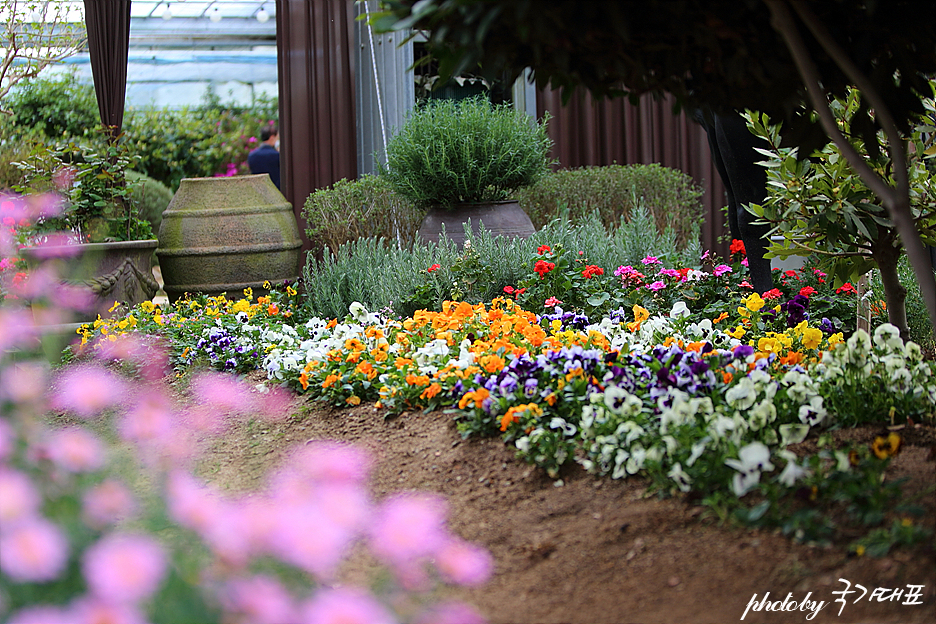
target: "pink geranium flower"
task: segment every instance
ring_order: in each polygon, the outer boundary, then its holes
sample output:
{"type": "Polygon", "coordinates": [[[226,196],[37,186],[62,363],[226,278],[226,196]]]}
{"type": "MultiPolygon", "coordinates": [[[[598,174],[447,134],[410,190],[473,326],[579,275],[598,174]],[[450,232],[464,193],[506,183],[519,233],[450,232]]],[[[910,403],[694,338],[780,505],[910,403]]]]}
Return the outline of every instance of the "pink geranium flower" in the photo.
{"type": "Polygon", "coordinates": [[[641,261],[644,265],[648,265],[661,264],[661,261],[656,257],[648,255],[643,259],[641,261]]]}
{"type": "Polygon", "coordinates": [[[655,292],[660,290],[666,288],[666,284],[662,281],[658,280],[647,285],[647,288],[655,292]]]}
{"type": "Polygon", "coordinates": [[[712,274],[716,277],[719,277],[724,274],[733,272],[733,270],[729,265],[722,264],[715,267],[712,274]]]}

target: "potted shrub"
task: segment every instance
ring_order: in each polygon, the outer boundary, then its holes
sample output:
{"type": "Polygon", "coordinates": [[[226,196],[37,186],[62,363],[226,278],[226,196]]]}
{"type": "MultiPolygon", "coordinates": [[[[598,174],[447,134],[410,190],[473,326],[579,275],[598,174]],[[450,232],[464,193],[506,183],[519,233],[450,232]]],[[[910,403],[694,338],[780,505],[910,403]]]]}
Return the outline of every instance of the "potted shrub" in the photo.
{"type": "Polygon", "coordinates": [[[448,237],[460,243],[464,240],[462,223],[470,219],[475,231],[481,221],[489,231],[505,235],[527,237],[535,231],[529,218],[510,196],[516,189],[532,185],[548,172],[548,152],[552,144],[546,133],[546,119],[537,122],[524,113],[505,105],[493,106],[482,96],[459,101],[435,100],[411,112],[405,124],[388,144],[386,174],[396,192],[428,211],[419,230],[419,238],[424,241],[437,241],[443,226],[448,237]]]}
{"type": "Polygon", "coordinates": [[[39,145],[25,161],[16,164],[24,171],[24,184],[16,188],[19,193],[36,198],[45,197],[31,225],[20,231],[25,246],[21,251],[28,264],[35,268],[43,263],[56,262],[60,265],[54,269],[69,282],[82,286],[91,295],[90,316],[106,314],[116,301],[133,305],[152,298],[158,290],[158,284],[152,274],[153,253],[158,246],[151,225],[141,214],[133,197],[133,189],[127,185],[126,174],[130,161],[121,143],[109,142],[99,150],[71,144],[57,149],[39,145]]]}

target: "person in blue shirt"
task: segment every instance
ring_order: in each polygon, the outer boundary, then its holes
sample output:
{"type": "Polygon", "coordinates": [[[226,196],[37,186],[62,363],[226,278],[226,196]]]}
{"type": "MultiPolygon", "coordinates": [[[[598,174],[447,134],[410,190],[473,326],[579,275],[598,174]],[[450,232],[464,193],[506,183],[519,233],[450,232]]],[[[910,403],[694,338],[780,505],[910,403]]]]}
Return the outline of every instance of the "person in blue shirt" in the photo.
{"type": "Polygon", "coordinates": [[[268,173],[275,186],[280,190],[280,156],[277,148],[278,138],[278,128],[274,124],[263,129],[260,136],[261,144],[258,148],[249,153],[247,163],[252,174],[268,173]]]}

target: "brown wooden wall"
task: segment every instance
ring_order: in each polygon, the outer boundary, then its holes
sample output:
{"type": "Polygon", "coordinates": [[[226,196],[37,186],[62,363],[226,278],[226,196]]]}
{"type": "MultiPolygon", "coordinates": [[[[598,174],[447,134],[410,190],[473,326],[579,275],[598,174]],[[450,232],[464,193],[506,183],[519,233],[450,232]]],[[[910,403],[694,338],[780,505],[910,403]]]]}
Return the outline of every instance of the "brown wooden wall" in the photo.
{"type": "Polygon", "coordinates": [[[562,107],[559,91],[541,90],[537,93],[538,112],[550,111],[549,134],[554,143],[552,158],[557,159],[561,168],[617,164],[656,163],[683,171],[689,175],[704,189],[703,204],[707,216],[702,228],[703,247],[727,256],[727,245],[718,243],[718,238],[728,230],[721,209],[726,203],[723,184],[714,166],[704,130],[683,112],[677,115],[672,114],[673,100],[670,96],[657,101],[648,96],[643,97],[638,106],[631,105],[625,98],[596,101],[588,95],[577,93],[562,107]]]}
{"type": "Polygon", "coordinates": [[[276,0],[276,4],[282,183],[282,192],[294,207],[306,247],[305,223],[301,216],[301,207],[313,190],[328,186],[343,178],[355,179],[357,175],[353,49],[353,3],[345,0],[276,0]]]}

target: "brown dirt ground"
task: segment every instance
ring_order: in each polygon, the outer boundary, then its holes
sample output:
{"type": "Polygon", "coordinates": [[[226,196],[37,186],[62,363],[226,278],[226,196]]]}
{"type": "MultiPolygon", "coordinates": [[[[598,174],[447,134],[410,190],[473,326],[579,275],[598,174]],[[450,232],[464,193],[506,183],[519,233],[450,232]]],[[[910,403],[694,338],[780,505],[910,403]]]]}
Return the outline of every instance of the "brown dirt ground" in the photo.
{"type": "MultiPolygon", "coordinates": [[[[775,532],[721,524],[685,499],[648,496],[642,479],[616,481],[592,477],[576,466],[567,471],[559,488],[542,472],[514,458],[513,452],[498,439],[460,439],[450,414],[411,412],[386,421],[371,404],[337,410],[297,396],[290,417],[278,422],[237,421],[221,441],[210,445],[201,465],[202,474],[210,481],[236,492],[260,488],[266,472],[282,462],[293,445],[324,439],[352,442],[370,450],[377,460],[371,481],[375,498],[405,490],[441,493],[449,500],[451,528],[462,537],[488,547],[497,562],[493,581],[479,590],[452,590],[461,598],[474,605],[494,623],[708,623],[739,621],[753,595],[770,591],[771,600],[782,600],[790,591],[798,604],[808,593],[827,604],[812,622],[907,624],[936,622],[936,553],[933,540],[915,549],[897,549],[884,559],[848,556],[843,545],[827,548],[797,544],[775,532]],[[840,616],[833,591],[844,589],[840,577],[872,589],[924,585],[922,605],[906,606],[901,602],[852,602],[858,594],[851,595],[840,616]]],[[[892,464],[892,476],[911,475],[908,493],[924,491],[925,524],[936,529],[936,464],[933,460],[936,436],[932,427],[918,426],[905,432],[905,448],[892,464]]],[[[807,613],[749,612],[744,622],[776,624],[805,621],[807,613]]],[[[875,432],[858,430],[848,435],[871,437],[875,432]]]]}

